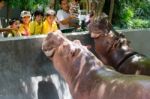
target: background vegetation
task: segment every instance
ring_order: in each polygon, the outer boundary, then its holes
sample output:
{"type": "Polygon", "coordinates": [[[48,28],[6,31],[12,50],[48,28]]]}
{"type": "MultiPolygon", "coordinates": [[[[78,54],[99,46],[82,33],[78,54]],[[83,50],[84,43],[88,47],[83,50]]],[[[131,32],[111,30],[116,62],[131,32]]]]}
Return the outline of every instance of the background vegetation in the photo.
{"type": "MultiPolygon", "coordinates": [[[[112,24],[117,28],[150,28],[150,0],[114,0],[114,9],[112,19],[112,24]]],[[[34,11],[40,5],[41,7],[45,7],[49,5],[49,1],[52,1],[50,0],[5,0],[10,7],[16,7],[22,10],[27,10],[34,11]]],[[[105,12],[109,15],[110,5],[111,0],[105,0],[105,4],[103,10],[105,12]]],[[[59,0],[54,0],[56,1],[55,8],[57,9],[59,5],[59,0]]],[[[87,2],[90,0],[84,0],[87,2]]]]}
{"type": "MultiPolygon", "coordinates": [[[[150,28],[150,0],[115,0],[114,10],[113,15],[112,22],[116,27],[121,28],[150,28]]],[[[110,4],[110,0],[106,0],[105,2],[104,11],[106,11],[108,14],[108,5],[110,4]]]]}

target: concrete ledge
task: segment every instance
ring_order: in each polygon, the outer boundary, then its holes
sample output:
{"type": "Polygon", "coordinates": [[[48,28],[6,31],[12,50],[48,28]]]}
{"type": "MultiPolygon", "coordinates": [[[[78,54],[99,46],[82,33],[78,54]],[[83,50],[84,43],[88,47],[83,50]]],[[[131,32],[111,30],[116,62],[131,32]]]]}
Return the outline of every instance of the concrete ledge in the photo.
{"type": "MultiPolygon", "coordinates": [[[[40,36],[25,37],[5,38],[0,40],[0,79],[1,77],[0,84],[0,99],[71,99],[71,96],[68,88],[66,83],[64,81],[55,70],[52,65],[52,64],[46,57],[43,53],[41,49],[42,42],[45,35],[38,35],[40,36]]],[[[89,38],[88,34],[80,34],[80,36],[78,35],[67,35],[71,40],[75,39],[79,39],[83,42],[81,43],[87,44],[88,41],[89,43],[89,38]]]]}
{"type": "Polygon", "coordinates": [[[148,56],[149,58],[150,56],[150,43],[149,45],[150,39],[150,28],[146,29],[140,29],[126,30],[121,30],[120,32],[124,33],[126,37],[127,37],[130,42],[131,40],[131,48],[132,46],[134,50],[138,52],[148,56]]]}

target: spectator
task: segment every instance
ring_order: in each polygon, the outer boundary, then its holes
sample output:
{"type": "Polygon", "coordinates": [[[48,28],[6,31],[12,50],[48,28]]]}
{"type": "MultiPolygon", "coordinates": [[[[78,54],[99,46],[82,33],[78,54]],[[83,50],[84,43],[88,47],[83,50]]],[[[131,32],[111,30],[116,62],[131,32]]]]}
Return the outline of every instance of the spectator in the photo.
{"type": "Polygon", "coordinates": [[[43,30],[43,15],[44,17],[43,11],[39,10],[36,10],[34,13],[34,19],[29,25],[30,34],[33,35],[42,34],[43,30]]]}
{"type": "MultiPolygon", "coordinates": [[[[1,19],[0,17],[0,37],[3,37],[3,34],[1,32],[4,32],[1,30],[2,26],[1,19]]],[[[5,4],[4,5],[4,0],[0,0],[0,9],[2,9],[5,4]]]]}
{"type": "Polygon", "coordinates": [[[72,3],[71,1],[69,5],[70,7],[69,11],[71,15],[78,17],[79,15],[80,9],[80,5],[79,4],[80,0],[72,0],[72,3]]]}
{"type": "Polygon", "coordinates": [[[68,0],[60,0],[60,4],[61,8],[62,9],[58,10],[57,15],[57,17],[60,29],[63,30],[64,29],[68,29],[70,27],[78,27],[78,24],[76,24],[76,20],[77,18],[76,17],[71,15],[69,12],[69,7],[68,0]]]}
{"type": "Polygon", "coordinates": [[[21,34],[19,34],[18,30],[20,25],[20,21],[16,19],[13,19],[9,21],[9,25],[10,26],[6,27],[11,29],[11,31],[8,31],[3,34],[5,35],[3,36],[8,37],[21,36],[21,34]]]}
{"type": "Polygon", "coordinates": [[[49,34],[47,33],[53,32],[57,30],[58,30],[57,24],[55,20],[56,20],[55,11],[51,9],[48,9],[45,14],[46,17],[44,22],[43,25],[43,33],[45,34],[49,34]]]}
{"type": "Polygon", "coordinates": [[[19,29],[19,33],[21,33],[23,37],[24,36],[30,36],[29,24],[31,19],[31,13],[28,11],[22,11],[20,17],[21,15],[22,21],[21,19],[22,22],[19,29]]]}
{"type": "Polygon", "coordinates": [[[4,0],[0,0],[0,9],[3,8],[4,4],[5,6],[4,0]]]}

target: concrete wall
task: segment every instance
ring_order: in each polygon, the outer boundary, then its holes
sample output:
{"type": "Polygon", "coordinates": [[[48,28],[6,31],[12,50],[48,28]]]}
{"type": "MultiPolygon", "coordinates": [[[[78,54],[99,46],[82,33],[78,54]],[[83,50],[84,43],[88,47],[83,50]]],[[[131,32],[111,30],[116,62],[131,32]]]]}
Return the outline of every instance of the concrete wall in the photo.
{"type": "MultiPolygon", "coordinates": [[[[68,87],[64,81],[58,74],[53,67],[52,64],[46,57],[41,50],[41,46],[43,39],[46,36],[34,36],[28,38],[24,37],[16,38],[8,38],[0,39],[0,79],[1,77],[0,84],[0,99],[71,99],[71,96],[68,87]]],[[[78,38],[85,44],[90,41],[89,40],[87,34],[82,34],[81,36],[79,35],[67,36],[71,39],[75,39],[78,38]]]]}
{"type": "Polygon", "coordinates": [[[150,28],[148,29],[143,29],[129,30],[124,30],[120,31],[123,32],[129,41],[131,41],[131,46],[134,50],[147,56],[150,57],[150,43],[149,45],[150,39],[150,28]]]}

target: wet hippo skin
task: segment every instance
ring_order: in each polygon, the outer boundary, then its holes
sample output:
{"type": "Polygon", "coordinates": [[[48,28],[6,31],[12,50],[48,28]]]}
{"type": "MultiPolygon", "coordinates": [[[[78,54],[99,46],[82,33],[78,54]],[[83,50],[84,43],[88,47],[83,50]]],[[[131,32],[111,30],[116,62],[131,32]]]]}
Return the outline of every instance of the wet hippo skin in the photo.
{"type": "Polygon", "coordinates": [[[132,75],[127,75],[121,74],[113,70],[106,66],[91,53],[86,47],[81,45],[79,41],[75,41],[73,42],[69,40],[60,33],[60,31],[58,31],[54,33],[49,33],[48,35],[43,42],[42,49],[47,57],[52,61],[55,68],[65,80],[68,84],[70,89],[70,91],[73,97],[73,99],[150,99],[150,93],[149,95],[150,89],[150,79],[148,76],[132,75]]]}
{"type": "Polygon", "coordinates": [[[147,61],[147,57],[144,57],[146,56],[139,53],[134,49],[130,46],[130,42],[125,36],[125,35],[114,30],[112,25],[109,21],[108,18],[103,18],[91,22],[88,27],[91,38],[94,40],[94,47],[93,47],[98,57],[104,64],[112,66],[116,71],[126,74],[146,75],[150,76],[150,66],[149,64],[145,64],[145,61],[147,61]]]}

